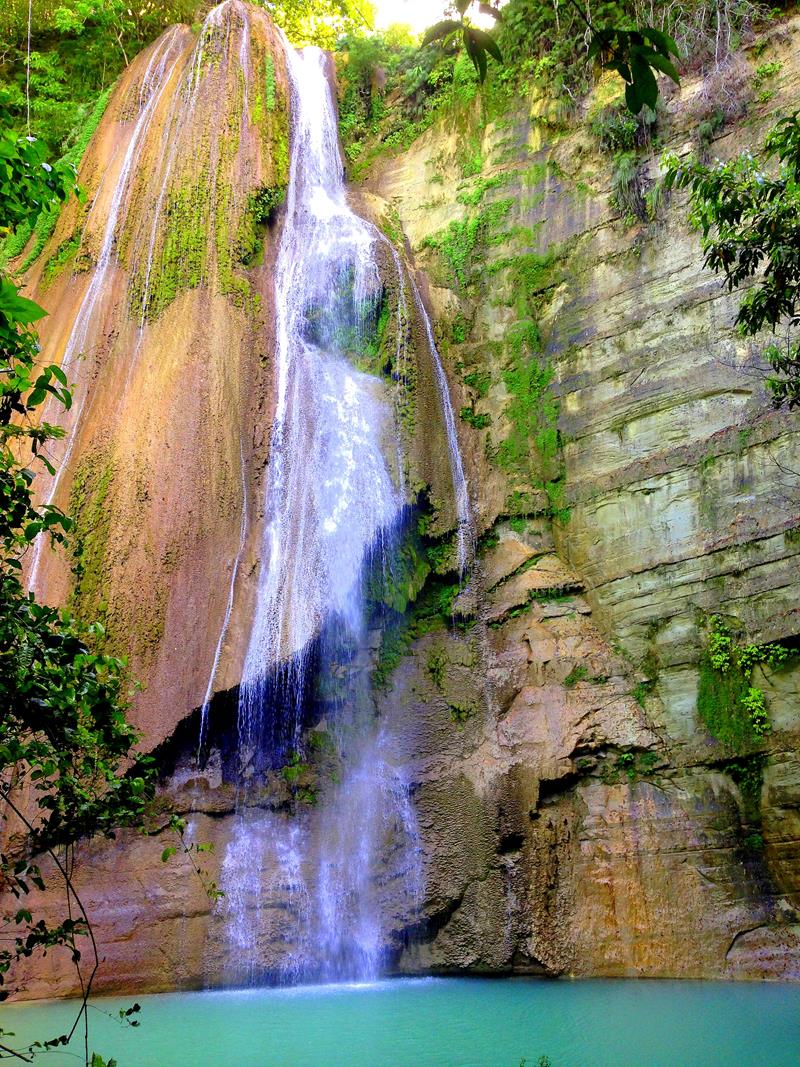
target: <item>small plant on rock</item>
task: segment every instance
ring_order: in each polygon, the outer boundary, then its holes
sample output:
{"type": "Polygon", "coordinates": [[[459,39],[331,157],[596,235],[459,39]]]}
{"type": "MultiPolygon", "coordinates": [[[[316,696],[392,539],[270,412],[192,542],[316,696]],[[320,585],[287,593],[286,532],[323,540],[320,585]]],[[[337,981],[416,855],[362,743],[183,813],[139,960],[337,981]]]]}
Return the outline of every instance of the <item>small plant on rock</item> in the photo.
{"type": "Polygon", "coordinates": [[[579,682],[588,678],[588,668],[583,665],[576,665],[564,679],[563,684],[565,688],[573,688],[579,682]]]}

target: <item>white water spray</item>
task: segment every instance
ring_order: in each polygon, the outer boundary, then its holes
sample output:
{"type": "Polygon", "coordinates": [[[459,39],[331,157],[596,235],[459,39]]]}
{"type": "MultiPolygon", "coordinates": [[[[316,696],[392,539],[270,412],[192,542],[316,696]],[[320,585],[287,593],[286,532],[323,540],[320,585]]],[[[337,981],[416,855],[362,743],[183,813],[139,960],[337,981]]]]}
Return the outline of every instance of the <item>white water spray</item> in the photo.
{"type": "MultiPolygon", "coordinates": [[[[322,54],[317,48],[298,53],[286,45],[287,66],[293,93],[292,152],[286,214],[275,280],[277,397],[265,494],[266,516],[256,609],[240,692],[239,745],[242,798],[234,841],[225,857],[222,884],[226,894],[222,905],[240,977],[257,975],[266,966],[259,954],[265,945],[283,940],[285,951],[269,972],[285,981],[311,972],[329,978],[376,976],[389,935],[410,923],[419,899],[419,836],[400,753],[371,720],[368,673],[359,659],[364,644],[363,571],[372,557],[388,568],[393,534],[405,506],[391,394],[384,381],[361,372],[339,351],[338,334],[350,328],[358,337],[382,293],[375,228],[354,214],[347,205],[333,100],[322,54]],[[303,696],[315,643],[329,641],[334,634],[332,677],[343,688],[329,732],[344,760],[340,785],[327,789],[318,810],[288,818],[254,808],[247,782],[256,781],[259,750],[273,745],[272,756],[284,760],[300,742],[303,696]],[[282,716],[281,729],[265,740],[265,718],[282,716]],[[394,451],[398,470],[393,472],[386,457],[394,451]],[[284,917],[280,932],[274,928],[275,915],[284,917]]],[[[404,357],[406,298],[398,259],[398,361],[404,357]]]]}

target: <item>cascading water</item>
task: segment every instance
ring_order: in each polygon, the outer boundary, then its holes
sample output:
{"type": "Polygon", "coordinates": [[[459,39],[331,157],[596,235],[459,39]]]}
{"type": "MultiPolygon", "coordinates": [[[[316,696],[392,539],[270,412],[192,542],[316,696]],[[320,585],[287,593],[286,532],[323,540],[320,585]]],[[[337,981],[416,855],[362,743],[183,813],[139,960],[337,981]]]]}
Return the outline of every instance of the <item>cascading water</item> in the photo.
{"type": "MultiPolygon", "coordinates": [[[[222,773],[236,782],[237,814],[223,859],[223,897],[217,913],[227,980],[372,977],[415,921],[422,887],[419,837],[408,778],[409,753],[376,714],[372,678],[382,623],[374,586],[394,576],[420,484],[406,414],[414,405],[418,387],[442,410],[435,432],[445,430],[456,511],[456,561],[463,580],[472,545],[469,500],[446,380],[421,295],[393,245],[348,206],[326,55],[312,48],[299,53],[284,42],[292,109],[290,175],[274,277],[274,410],[263,494],[263,531],[254,610],[239,690],[237,751],[222,773]],[[380,369],[364,355],[394,305],[396,344],[380,369]],[[314,761],[318,780],[309,793],[301,778],[312,739],[321,746],[314,761]],[[430,356],[430,367],[411,348],[412,338],[430,356]]],[[[92,204],[89,219],[101,217],[97,257],[67,340],[62,366],[73,379],[82,353],[97,350],[95,365],[116,388],[110,420],[122,420],[148,371],[162,317],[181,286],[228,294],[220,284],[220,262],[260,183],[285,182],[262,153],[265,131],[256,122],[265,39],[264,19],[240,0],[226,0],[208,14],[193,48],[186,28],[165,34],[144,65],[118,125],[119,152],[92,204]],[[196,275],[180,274],[165,286],[174,235],[187,202],[198,207],[191,223],[207,239],[196,275]]],[[[220,728],[209,714],[220,674],[230,675],[226,640],[239,634],[239,589],[244,583],[252,522],[260,515],[251,490],[251,455],[258,454],[239,422],[224,427],[241,475],[241,519],[231,540],[230,575],[200,673],[200,760],[220,728]]],[[[67,470],[81,419],[90,438],[95,392],[62,420],[68,436],[58,478],[67,470]]],[[[235,372],[221,377],[214,403],[240,388],[235,372]]],[[[446,468],[437,487],[437,500],[448,499],[446,468]]],[[[263,297],[265,272],[249,276],[263,297]]],[[[29,577],[34,586],[40,569],[38,554],[29,577]]],[[[229,759],[219,748],[215,767],[229,759]]],[[[50,503],[60,483],[50,484],[50,503]]]]}
{"type": "Polygon", "coordinates": [[[456,432],[455,419],[446,378],[439,353],[434,338],[431,322],[417,286],[412,280],[412,289],[416,306],[424,323],[426,336],[433,361],[437,387],[439,392],[447,437],[449,457],[456,499],[457,529],[457,554],[459,570],[459,577],[463,581],[468,567],[474,555],[475,547],[475,536],[467,481],[465,475],[456,432]]]}
{"type": "MultiPolygon", "coordinates": [[[[459,579],[463,581],[475,552],[475,532],[467,480],[465,474],[456,431],[455,417],[446,376],[434,337],[431,321],[416,282],[411,276],[409,280],[416,309],[424,325],[425,336],[433,363],[435,379],[445,426],[451,475],[455,494],[456,516],[456,542],[459,579]]],[[[405,352],[401,350],[405,336],[404,323],[409,313],[405,294],[405,274],[398,252],[387,238],[375,230],[376,235],[388,249],[393,261],[399,286],[398,307],[398,348],[395,360],[395,373],[400,381],[405,377],[405,352]]]]}
{"type": "Polygon", "coordinates": [[[390,741],[374,726],[365,658],[364,576],[367,565],[388,568],[396,529],[405,506],[396,459],[398,435],[393,424],[391,398],[383,381],[356,369],[342,351],[342,338],[369,330],[370,314],[382,290],[374,230],[347,207],[334,106],[322,52],[311,48],[299,53],[285,46],[293,99],[292,157],[286,211],[275,281],[277,398],[266,487],[263,551],[256,610],[240,689],[239,720],[240,801],[237,830],[223,866],[224,907],[241,977],[256,977],[260,964],[260,943],[276,941],[275,918],[284,919],[286,945],[275,970],[286,980],[311,972],[329,977],[374,975],[381,958],[384,917],[375,872],[388,835],[396,839],[410,915],[417,897],[416,826],[405,780],[390,741]],[[266,767],[297,758],[305,710],[322,679],[337,688],[335,720],[326,729],[344,763],[342,782],[327,792],[321,808],[302,822],[254,807],[255,784],[266,767]]]}

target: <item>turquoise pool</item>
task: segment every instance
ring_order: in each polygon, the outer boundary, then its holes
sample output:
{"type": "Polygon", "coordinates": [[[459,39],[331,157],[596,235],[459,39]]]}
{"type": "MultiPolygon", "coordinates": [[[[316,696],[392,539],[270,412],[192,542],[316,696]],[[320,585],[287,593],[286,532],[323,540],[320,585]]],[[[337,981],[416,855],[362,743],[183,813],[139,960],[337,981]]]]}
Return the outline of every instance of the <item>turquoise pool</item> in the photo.
{"type": "MultiPolygon", "coordinates": [[[[657,981],[571,981],[451,979],[390,980],[365,984],[141,996],[141,1026],[131,1030],[104,1014],[132,1004],[132,998],[97,1001],[92,1013],[92,1046],[106,1056],[113,1055],[122,1067],[518,1067],[523,1058],[533,1067],[544,1054],[558,1067],[800,1067],[800,985],[657,981]]],[[[17,1040],[59,1034],[71,1017],[73,1006],[66,1002],[49,1002],[0,1008],[0,1027],[17,1032],[17,1040]]],[[[58,1052],[45,1055],[41,1062],[59,1066],[77,1063],[74,1055],[58,1052]]]]}

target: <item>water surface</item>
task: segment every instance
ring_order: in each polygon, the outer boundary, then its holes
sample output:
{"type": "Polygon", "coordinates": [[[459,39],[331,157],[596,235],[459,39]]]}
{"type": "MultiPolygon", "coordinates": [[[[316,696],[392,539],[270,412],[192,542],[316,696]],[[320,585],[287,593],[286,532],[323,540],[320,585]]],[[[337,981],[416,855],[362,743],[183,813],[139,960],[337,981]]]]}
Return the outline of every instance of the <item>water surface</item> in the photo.
{"type": "MultiPolygon", "coordinates": [[[[94,1009],[92,1047],[117,1058],[120,1067],[518,1067],[523,1058],[533,1067],[543,1054],[557,1067],[800,1067],[800,985],[657,981],[573,981],[446,979],[411,979],[362,984],[163,995],[138,998],[142,1006],[140,1028],[126,1028],[94,1009]]],[[[3,1007],[0,1025],[30,1039],[60,1032],[71,1017],[71,1006],[64,1002],[3,1007]]],[[[74,1056],[54,1052],[41,1061],[59,1067],[76,1063],[74,1056]]],[[[112,1014],[130,1000],[98,1000],[97,1005],[112,1014]]]]}

